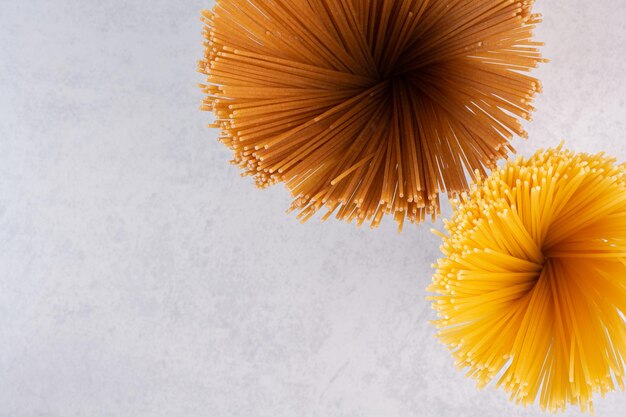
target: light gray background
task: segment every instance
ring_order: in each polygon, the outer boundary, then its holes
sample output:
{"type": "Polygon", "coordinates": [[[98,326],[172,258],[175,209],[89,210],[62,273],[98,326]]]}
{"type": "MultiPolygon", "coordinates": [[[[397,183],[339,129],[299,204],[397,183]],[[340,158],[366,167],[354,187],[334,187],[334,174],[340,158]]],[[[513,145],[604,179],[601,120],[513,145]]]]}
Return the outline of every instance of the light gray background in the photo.
{"type": "MultiPolygon", "coordinates": [[[[490,388],[480,391],[458,371],[426,322],[434,317],[424,294],[440,244],[429,231],[432,225],[408,226],[400,237],[390,219],[376,231],[333,221],[321,224],[318,217],[303,226],[284,212],[291,199],[281,186],[260,192],[229,163],[230,155],[206,126],[211,116],[197,110],[202,96],[196,84],[204,80],[194,69],[202,53],[199,9],[211,7],[212,1],[0,0],[0,416],[471,416],[534,416],[539,408],[524,409],[509,403],[504,393],[490,388]]],[[[581,151],[606,151],[626,161],[625,0],[541,1],[536,6],[546,17],[536,36],[547,43],[543,53],[553,60],[535,73],[542,78],[546,92],[537,99],[535,121],[528,125],[531,140],[514,142],[523,156],[566,138],[568,146],[581,151]]],[[[626,409],[626,393],[615,393],[595,403],[598,416],[614,416],[626,409]]]]}

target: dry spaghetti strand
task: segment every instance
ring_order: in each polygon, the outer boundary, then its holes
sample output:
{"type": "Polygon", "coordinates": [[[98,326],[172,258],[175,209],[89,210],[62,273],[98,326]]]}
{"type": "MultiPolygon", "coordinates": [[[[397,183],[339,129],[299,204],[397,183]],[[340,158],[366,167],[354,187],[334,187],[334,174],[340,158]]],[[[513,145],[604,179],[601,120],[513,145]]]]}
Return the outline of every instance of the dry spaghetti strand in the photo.
{"type": "Polygon", "coordinates": [[[482,387],[497,378],[497,385],[502,386],[516,402],[526,405],[539,401],[542,408],[552,411],[564,410],[567,403],[592,411],[592,397],[594,393],[604,394],[619,387],[623,389],[624,363],[626,348],[626,165],[615,165],[615,160],[602,154],[592,155],[567,151],[560,147],[539,152],[528,159],[518,159],[495,171],[454,202],[456,212],[445,225],[448,235],[439,233],[443,238],[442,251],[445,257],[438,261],[430,290],[437,295],[430,297],[439,317],[436,323],[440,340],[450,348],[458,366],[468,368],[468,372],[482,387]]]}
{"type": "Polygon", "coordinates": [[[466,172],[483,174],[513,149],[509,142],[515,135],[526,136],[519,119],[529,119],[534,95],[541,90],[539,81],[525,74],[543,60],[531,33],[541,17],[531,12],[533,1],[493,0],[218,0],[214,10],[203,12],[205,55],[198,68],[208,78],[202,90],[208,95],[200,108],[214,112],[216,119],[212,126],[222,130],[220,140],[234,151],[234,162],[262,188],[283,181],[295,197],[292,207],[303,221],[324,207],[340,219],[377,226],[385,214],[393,215],[401,228],[406,219],[417,224],[439,213],[439,193],[455,195],[468,188],[466,172]]]}

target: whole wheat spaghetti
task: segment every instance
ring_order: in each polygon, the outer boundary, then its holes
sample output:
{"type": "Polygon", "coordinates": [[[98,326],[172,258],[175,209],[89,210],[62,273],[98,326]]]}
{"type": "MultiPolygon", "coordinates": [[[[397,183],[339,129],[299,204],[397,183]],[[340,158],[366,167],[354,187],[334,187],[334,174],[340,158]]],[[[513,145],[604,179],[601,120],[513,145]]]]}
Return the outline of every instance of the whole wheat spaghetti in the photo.
{"type": "Polygon", "coordinates": [[[513,149],[509,143],[514,135],[526,135],[518,119],[529,119],[535,93],[541,90],[539,82],[526,74],[542,60],[531,33],[541,17],[531,12],[533,1],[489,0],[218,0],[214,10],[204,12],[206,57],[199,63],[199,71],[208,75],[202,109],[214,111],[216,118],[211,126],[221,129],[220,140],[234,151],[234,162],[261,187],[283,181],[296,199],[292,205],[304,222],[323,207],[340,219],[377,226],[384,214],[393,214],[401,229],[405,218],[418,223],[439,213],[439,192],[455,194],[467,188],[466,171],[483,173],[513,149]]]}
{"type": "Polygon", "coordinates": [[[510,162],[474,187],[455,204],[456,211],[445,227],[448,235],[442,234],[444,258],[438,261],[430,292],[437,293],[431,298],[438,315],[439,339],[450,348],[458,366],[468,368],[467,374],[483,386],[495,379],[510,395],[511,399],[526,405],[538,400],[541,406],[552,411],[563,410],[567,403],[579,405],[583,410],[592,409],[593,392],[603,394],[622,386],[626,353],[626,165],[615,165],[615,160],[602,154],[592,155],[564,150],[560,147],[540,152],[530,158],[510,162]]]}

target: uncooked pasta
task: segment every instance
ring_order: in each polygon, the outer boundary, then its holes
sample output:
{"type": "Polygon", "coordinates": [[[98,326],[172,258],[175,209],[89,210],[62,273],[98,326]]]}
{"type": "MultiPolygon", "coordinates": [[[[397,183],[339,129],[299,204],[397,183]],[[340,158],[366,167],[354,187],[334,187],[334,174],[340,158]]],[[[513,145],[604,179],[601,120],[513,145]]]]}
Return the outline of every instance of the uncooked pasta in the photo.
{"type": "Polygon", "coordinates": [[[511,161],[474,186],[455,203],[455,211],[450,221],[445,223],[446,234],[438,232],[443,238],[442,250],[445,257],[438,261],[430,292],[437,294],[431,298],[438,315],[439,338],[450,349],[458,367],[467,368],[467,374],[483,386],[494,380],[509,393],[512,400],[525,405],[538,401],[542,408],[554,411],[563,410],[568,403],[591,411],[593,393],[605,394],[619,386],[622,390],[626,349],[626,166],[616,164],[615,159],[602,154],[573,153],[560,147],[539,152],[530,158],[511,161]]]}
{"type": "Polygon", "coordinates": [[[417,223],[438,214],[440,193],[455,195],[468,187],[466,174],[483,173],[513,149],[509,141],[516,135],[527,136],[519,119],[530,119],[533,99],[541,84],[527,73],[543,60],[531,33],[541,17],[531,12],[533,1],[489,0],[218,0],[214,10],[204,12],[205,55],[198,68],[208,79],[201,87],[207,95],[201,109],[213,111],[216,119],[210,126],[221,129],[220,140],[234,151],[233,162],[261,188],[282,181],[295,197],[290,209],[298,211],[303,222],[324,207],[328,210],[323,220],[334,214],[339,219],[377,226],[384,215],[393,215],[401,230],[405,219],[417,223]]]}

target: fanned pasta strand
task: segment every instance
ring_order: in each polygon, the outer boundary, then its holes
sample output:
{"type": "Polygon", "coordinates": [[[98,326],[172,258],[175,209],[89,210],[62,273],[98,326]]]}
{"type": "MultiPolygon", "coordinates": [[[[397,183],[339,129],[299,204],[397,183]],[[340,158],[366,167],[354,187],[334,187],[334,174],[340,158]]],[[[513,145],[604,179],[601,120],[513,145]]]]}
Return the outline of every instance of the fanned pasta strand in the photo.
{"type": "Polygon", "coordinates": [[[304,222],[323,207],[340,219],[377,226],[384,215],[393,215],[401,230],[405,219],[416,224],[439,215],[440,193],[456,196],[468,187],[467,172],[484,174],[513,149],[509,141],[516,135],[527,136],[519,120],[531,118],[533,96],[542,89],[538,81],[526,74],[543,60],[531,35],[541,16],[531,13],[533,1],[491,0],[219,0],[212,11],[203,11],[205,55],[198,68],[206,77],[202,109],[214,112],[216,121],[209,126],[221,129],[221,141],[235,152],[233,161],[262,188],[282,181],[295,197],[291,207],[304,222]]]}
{"type": "Polygon", "coordinates": [[[593,393],[604,394],[619,387],[623,390],[624,362],[626,353],[626,164],[617,165],[615,159],[602,154],[593,155],[565,150],[561,145],[555,149],[541,150],[528,159],[511,161],[476,184],[453,203],[455,211],[451,219],[444,224],[447,234],[436,232],[444,239],[441,248],[444,256],[434,266],[436,270],[429,291],[435,294],[430,298],[439,317],[435,324],[439,329],[438,338],[450,349],[458,367],[467,369],[467,375],[477,380],[481,387],[494,380],[509,393],[512,400],[525,405],[539,401],[540,407],[554,412],[564,410],[567,404],[578,405],[583,411],[592,410],[593,393]]]}

